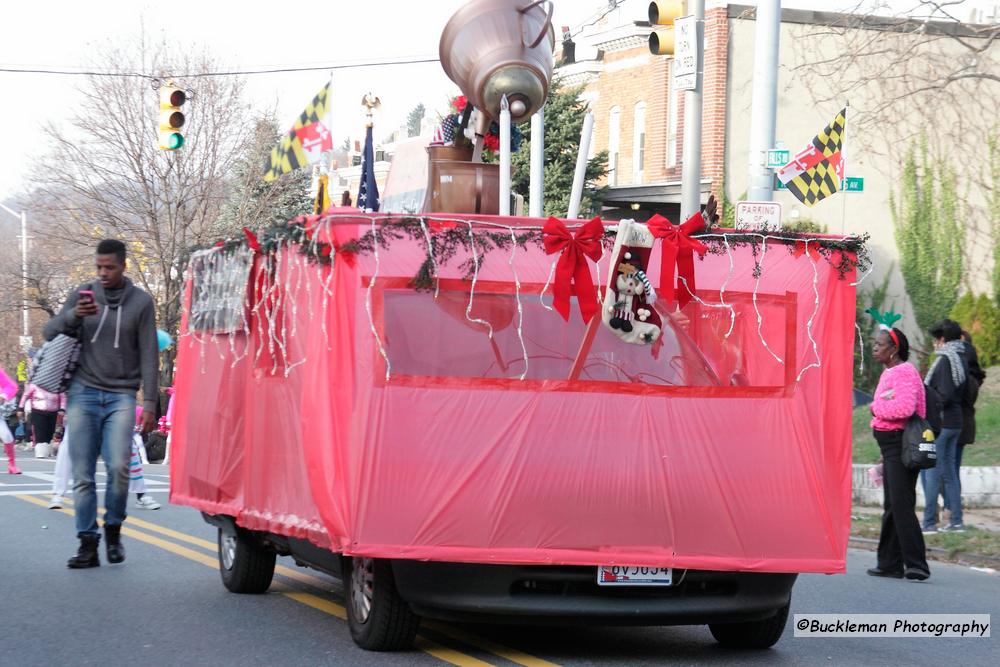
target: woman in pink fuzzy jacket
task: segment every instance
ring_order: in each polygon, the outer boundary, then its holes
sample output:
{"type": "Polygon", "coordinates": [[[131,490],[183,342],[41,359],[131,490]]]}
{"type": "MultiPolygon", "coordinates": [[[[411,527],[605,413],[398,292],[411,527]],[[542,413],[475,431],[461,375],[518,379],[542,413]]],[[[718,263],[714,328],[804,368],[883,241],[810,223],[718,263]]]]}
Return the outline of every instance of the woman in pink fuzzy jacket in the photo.
{"type": "Polygon", "coordinates": [[[923,581],[930,576],[923,536],[915,513],[916,485],[919,471],[905,467],[901,460],[903,430],[909,417],[914,414],[926,417],[926,399],[923,381],[917,369],[907,362],[909,354],[909,344],[905,335],[897,328],[885,328],[877,334],[873,347],[873,355],[876,361],[884,365],[871,407],[873,434],[882,452],[883,472],[884,511],[877,555],[877,566],[867,570],[868,575],[923,581]]]}

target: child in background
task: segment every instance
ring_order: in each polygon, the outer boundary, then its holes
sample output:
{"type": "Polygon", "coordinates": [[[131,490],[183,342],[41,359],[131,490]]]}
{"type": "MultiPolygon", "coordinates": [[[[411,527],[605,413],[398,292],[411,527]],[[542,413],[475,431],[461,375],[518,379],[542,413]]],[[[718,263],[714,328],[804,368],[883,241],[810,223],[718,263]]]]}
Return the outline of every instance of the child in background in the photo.
{"type": "Polygon", "coordinates": [[[130,480],[129,491],[137,494],[136,508],[155,510],[162,506],[146,493],[146,487],[143,473],[142,462],[147,459],[144,454],[144,446],[140,433],[142,406],[136,406],[136,427],[133,434],[131,459],[130,464],[130,480]]]}
{"type": "MultiPolygon", "coordinates": [[[[53,495],[48,506],[49,509],[61,509],[66,502],[66,494],[70,484],[71,467],[69,458],[70,436],[70,430],[65,427],[61,444],[58,451],[54,474],[52,491],[53,495]]],[[[137,430],[133,438],[130,466],[130,473],[129,492],[137,494],[136,508],[156,510],[162,506],[146,492],[146,488],[140,454],[141,438],[137,430]]],[[[136,411],[142,411],[140,406],[136,411]]]]}
{"type": "Polygon", "coordinates": [[[8,474],[22,474],[15,462],[14,443],[14,438],[6,422],[11,410],[16,411],[17,405],[16,398],[19,386],[0,368],[0,398],[3,402],[0,412],[2,416],[0,420],[0,436],[8,461],[8,474]]]}

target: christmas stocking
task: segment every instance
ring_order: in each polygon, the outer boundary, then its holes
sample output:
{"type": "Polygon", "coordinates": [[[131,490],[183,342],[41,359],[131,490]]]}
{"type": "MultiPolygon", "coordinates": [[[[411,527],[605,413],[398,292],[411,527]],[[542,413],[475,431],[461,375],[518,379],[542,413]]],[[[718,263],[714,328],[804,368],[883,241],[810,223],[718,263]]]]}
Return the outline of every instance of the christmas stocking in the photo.
{"type": "Polygon", "coordinates": [[[656,294],[646,274],[654,238],[645,225],[629,220],[623,220],[619,222],[615,245],[611,254],[612,260],[609,271],[609,277],[602,310],[602,323],[627,344],[651,345],[660,337],[663,322],[655,308],[656,294]]]}

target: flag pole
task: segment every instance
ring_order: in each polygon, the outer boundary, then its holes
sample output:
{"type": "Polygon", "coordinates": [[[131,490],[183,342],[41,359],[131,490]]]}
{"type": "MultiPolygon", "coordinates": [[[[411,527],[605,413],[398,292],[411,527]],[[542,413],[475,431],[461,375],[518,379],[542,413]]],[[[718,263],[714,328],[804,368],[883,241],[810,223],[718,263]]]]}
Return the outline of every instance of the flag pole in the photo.
{"type": "Polygon", "coordinates": [[[848,124],[848,118],[850,106],[848,100],[845,105],[844,122],[844,135],[842,139],[841,152],[841,162],[843,166],[842,172],[843,174],[842,191],[844,196],[842,203],[842,226],[841,233],[843,236],[846,232],[846,203],[848,191],[847,190],[847,153],[846,148],[847,144],[848,124]]]}

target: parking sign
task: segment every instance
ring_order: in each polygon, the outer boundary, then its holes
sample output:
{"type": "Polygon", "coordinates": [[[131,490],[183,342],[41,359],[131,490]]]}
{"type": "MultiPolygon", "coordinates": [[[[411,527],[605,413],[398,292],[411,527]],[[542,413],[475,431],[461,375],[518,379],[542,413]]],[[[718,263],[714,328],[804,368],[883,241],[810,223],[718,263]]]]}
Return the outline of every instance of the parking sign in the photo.
{"type": "Polygon", "coordinates": [[[767,201],[741,201],[736,203],[735,222],[736,228],[741,230],[758,231],[765,229],[772,230],[781,229],[782,225],[781,204],[777,202],[767,201]]]}

